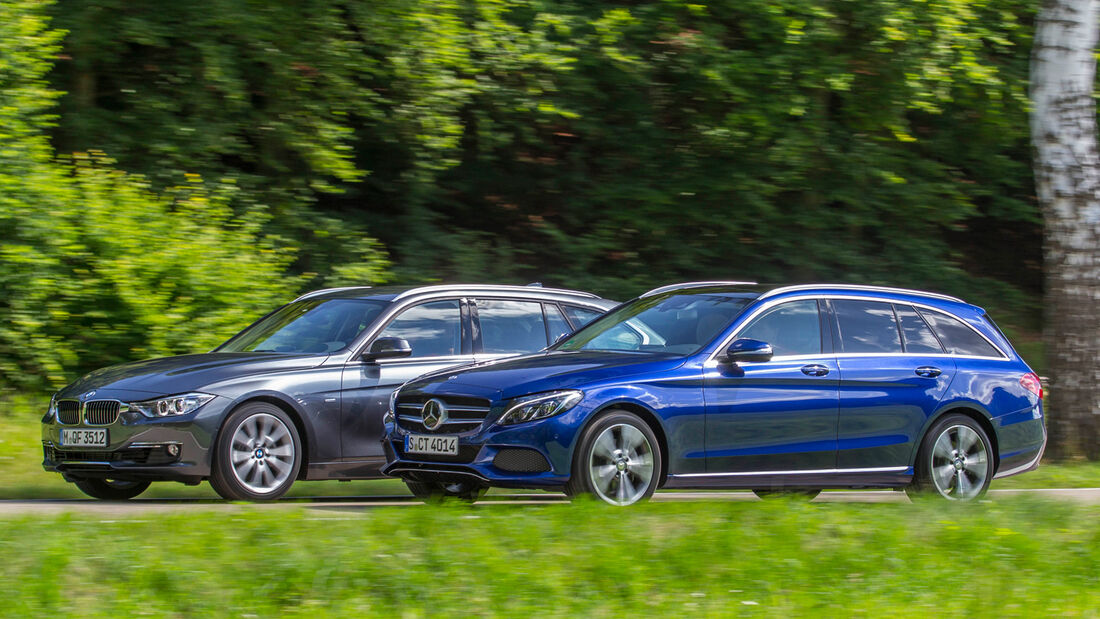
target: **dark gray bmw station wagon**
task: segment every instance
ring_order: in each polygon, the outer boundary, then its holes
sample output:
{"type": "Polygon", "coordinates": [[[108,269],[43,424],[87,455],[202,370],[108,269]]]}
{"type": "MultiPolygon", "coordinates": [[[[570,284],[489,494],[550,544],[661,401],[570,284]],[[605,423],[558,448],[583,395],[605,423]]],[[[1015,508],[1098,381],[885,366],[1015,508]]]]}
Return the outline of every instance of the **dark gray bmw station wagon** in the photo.
{"type": "MultiPolygon", "coordinates": [[[[58,472],[88,495],[103,499],[125,500],[141,493],[155,480],[196,484],[207,478],[222,497],[238,500],[272,499],[283,495],[296,480],[381,478],[383,420],[394,388],[421,374],[463,364],[538,351],[604,313],[616,304],[587,293],[530,286],[441,285],[413,288],[344,288],[311,292],[270,313],[210,353],[154,359],[105,368],[89,374],[56,393],[43,420],[44,469],[58,472]]],[[[489,411],[452,409],[452,416],[473,418],[489,411]]]]}

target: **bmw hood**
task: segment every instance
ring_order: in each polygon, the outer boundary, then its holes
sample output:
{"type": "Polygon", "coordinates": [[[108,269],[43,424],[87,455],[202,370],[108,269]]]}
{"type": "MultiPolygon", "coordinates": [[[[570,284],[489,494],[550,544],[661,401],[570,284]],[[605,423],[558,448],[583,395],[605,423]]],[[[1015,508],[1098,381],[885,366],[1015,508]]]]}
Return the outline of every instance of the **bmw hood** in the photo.
{"type": "Polygon", "coordinates": [[[74,398],[94,389],[100,396],[125,399],[121,394],[132,394],[124,397],[160,396],[199,391],[212,384],[253,375],[316,367],[325,361],[329,355],[295,355],[260,353],[206,353],[153,359],[112,366],[93,371],[59,391],[59,397],[74,398]]]}
{"type": "Polygon", "coordinates": [[[529,394],[560,389],[579,388],[589,383],[611,379],[622,379],[642,373],[675,368],[683,364],[684,358],[651,353],[591,351],[570,352],[552,351],[549,352],[446,370],[423,377],[410,383],[410,388],[426,392],[460,394],[467,390],[462,387],[470,387],[472,392],[496,391],[501,399],[509,399],[529,394]]]}

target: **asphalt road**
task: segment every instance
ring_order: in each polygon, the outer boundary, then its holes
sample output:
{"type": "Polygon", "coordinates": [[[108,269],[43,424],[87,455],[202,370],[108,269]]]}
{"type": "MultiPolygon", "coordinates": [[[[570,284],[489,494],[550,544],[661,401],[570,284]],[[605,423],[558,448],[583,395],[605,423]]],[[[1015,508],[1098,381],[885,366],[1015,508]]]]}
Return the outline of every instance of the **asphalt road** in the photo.
{"type": "MultiPolygon", "coordinates": [[[[125,502],[113,502],[73,499],[19,500],[0,500],[0,516],[70,513],[106,516],[196,510],[230,511],[235,510],[261,510],[303,508],[319,516],[368,510],[375,507],[420,506],[424,504],[410,496],[380,496],[316,497],[285,499],[273,502],[253,503],[235,503],[203,499],[136,499],[125,502]]],[[[983,500],[995,501],[1006,497],[1024,495],[1049,497],[1061,500],[1100,504],[1100,488],[1073,489],[991,490],[983,500]]],[[[814,499],[814,503],[906,503],[910,501],[904,492],[880,491],[847,491],[825,492],[814,499]]],[[[491,494],[475,504],[482,509],[500,505],[548,505],[565,503],[564,495],[546,493],[532,494],[491,494]]],[[[659,492],[652,500],[659,502],[688,501],[759,501],[751,492],[659,492]]]]}

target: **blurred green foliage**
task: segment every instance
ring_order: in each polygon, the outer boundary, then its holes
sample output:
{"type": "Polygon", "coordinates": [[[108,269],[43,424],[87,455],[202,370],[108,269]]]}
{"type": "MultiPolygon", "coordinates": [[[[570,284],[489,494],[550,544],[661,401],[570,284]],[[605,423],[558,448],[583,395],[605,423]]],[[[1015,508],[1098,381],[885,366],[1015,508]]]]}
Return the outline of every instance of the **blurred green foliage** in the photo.
{"type": "Polygon", "coordinates": [[[16,233],[5,239],[0,310],[6,316],[1,383],[60,378],[107,361],[203,348],[296,290],[332,284],[445,280],[542,281],[624,298],[656,285],[682,279],[836,280],[928,287],[957,293],[992,308],[1006,326],[1035,330],[1042,254],[1029,162],[1025,89],[1035,2],[1020,0],[786,0],[594,2],[590,0],[507,0],[241,3],[236,1],[74,0],[56,4],[21,0],[5,3],[0,43],[3,128],[3,223],[16,233]],[[123,259],[104,238],[125,237],[123,259]],[[54,162],[50,144],[67,158],[54,162]]]}
{"type": "Polygon", "coordinates": [[[179,186],[154,188],[143,177],[111,168],[113,162],[95,151],[55,160],[45,133],[52,119],[47,113],[56,94],[44,81],[58,48],[60,33],[48,29],[36,1],[0,4],[0,46],[4,51],[0,65],[0,230],[0,315],[0,385],[32,389],[65,384],[76,371],[129,359],[211,349],[245,324],[282,302],[302,285],[302,277],[286,274],[295,254],[293,246],[263,231],[270,218],[258,204],[236,212],[230,205],[249,201],[231,181],[207,183],[193,173],[179,186]]]}
{"type": "MultiPolygon", "coordinates": [[[[172,3],[87,0],[57,5],[57,23],[71,31],[54,83],[67,90],[55,139],[64,150],[102,148],[130,169],[170,186],[182,171],[234,176],[246,194],[273,208],[278,229],[304,231],[321,215],[371,229],[395,252],[400,279],[543,279],[624,297],[665,281],[696,277],[738,277],[771,281],[837,279],[970,290],[976,276],[1001,276],[1013,286],[1035,284],[1038,250],[1027,143],[1026,76],[1034,2],[1018,0],[934,1],[755,0],[696,4],[683,0],[616,3],[575,0],[383,1],[367,3],[290,2],[262,5],[226,1],[172,3]],[[1002,241],[1015,232],[1026,242],[1006,269],[1002,241]]],[[[307,271],[340,263],[340,247],[315,241],[300,237],[307,271]]]]}

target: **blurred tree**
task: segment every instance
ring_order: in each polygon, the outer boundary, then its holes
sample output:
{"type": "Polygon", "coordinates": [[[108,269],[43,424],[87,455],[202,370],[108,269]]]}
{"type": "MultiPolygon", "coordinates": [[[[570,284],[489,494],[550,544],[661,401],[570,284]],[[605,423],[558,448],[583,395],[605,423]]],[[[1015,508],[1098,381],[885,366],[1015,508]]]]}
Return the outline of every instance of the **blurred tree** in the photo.
{"type": "Polygon", "coordinates": [[[1026,77],[1032,5],[1022,1],[915,3],[911,2],[751,1],[696,4],[684,1],[639,2],[624,6],[587,2],[472,2],[457,13],[466,25],[459,39],[470,61],[443,67],[472,79],[472,87],[455,95],[462,132],[453,166],[434,172],[425,190],[428,216],[409,212],[396,196],[386,196],[377,173],[360,194],[370,196],[372,221],[399,223],[375,227],[395,253],[402,277],[544,279],[626,297],[657,283],[687,278],[749,278],[771,281],[831,278],[960,289],[1002,306],[1038,256],[1037,210],[1031,198],[1026,121],[1026,77]],[[1003,229],[1020,232],[1021,243],[1004,268],[1003,229]],[[1011,286],[988,282],[978,288],[962,264],[977,274],[1010,277],[1011,286]],[[970,246],[989,246],[979,263],[970,246]],[[985,244],[974,241],[996,230],[985,244]]]}
{"type": "Polygon", "coordinates": [[[331,3],[299,0],[271,5],[222,0],[171,3],[74,0],[57,5],[58,22],[71,31],[54,83],[67,90],[55,139],[61,150],[101,148],[160,187],[178,184],[184,172],[235,179],[242,197],[272,207],[268,228],[303,246],[296,269],[324,274],[347,262],[381,263],[374,241],[356,242],[368,227],[395,253],[399,279],[542,279],[624,297],[663,281],[699,277],[746,277],[772,281],[828,278],[987,291],[980,300],[1004,306],[1022,286],[1038,287],[1039,237],[1028,162],[1026,75],[1034,1],[752,0],[698,4],[683,0],[646,0],[625,5],[587,0],[389,0],[331,3]],[[1010,256],[1003,251],[1005,237],[1017,242],[1010,256]]]}
{"type": "Polygon", "coordinates": [[[62,33],[49,30],[41,1],[0,2],[0,230],[0,387],[36,389],[65,383],[80,371],[128,359],[208,349],[292,294],[302,282],[284,274],[294,253],[260,232],[263,211],[255,207],[240,217],[227,208],[237,191],[231,183],[205,184],[195,175],[183,186],[156,192],[140,177],[113,170],[101,155],[79,155],[69,161],[54,161],[45,134],[53,118],[46,113],[56,95],[44,80],[62,33]]]}
{"type": "Polygon", "coordinates": [[[365,174],[354,163],[352,114],[363,120],[382,118],[379,58],[365,50],[344,6],[312,0],[265,3],[224,0],[165,2],[149,0],[74,0],[55,4],[56,24],[70,31],[53,78],[55,86],[70,93],[62,99],[54,139],[59,152],[106,151],[125,170],[143,174],[157,189],[182,184],[187,173],[232,181],[237,188],[233,205],[239,213],[261,204],[274,216],[265,227],[299,247],[296,270],[313,274],[315,286],[324,283],[326,275],[338,270],[337,282],[353,276],[362,284],[383,280],[387,259],[379,244],[340,214],[343,207],[325,213],[312,208],[318,196],[340,192],[339,183],[361,180],[365,174]]]}
{"type": "Polygon", "coordinates": [[[1031,96],[1033,101],[1031,132],[1036,154],[1035,173],[1045,221],[1047,353],[1052,375],[1051,453],[1065,457],[1081,450],[1090,460],[1100,460],[1100,156],[1097,151],[1097,130],[1094,91],[1097,43],[1100,26],[1100,3],[1096,0],[1042,0],[1032,58],[1031,96]]]}

